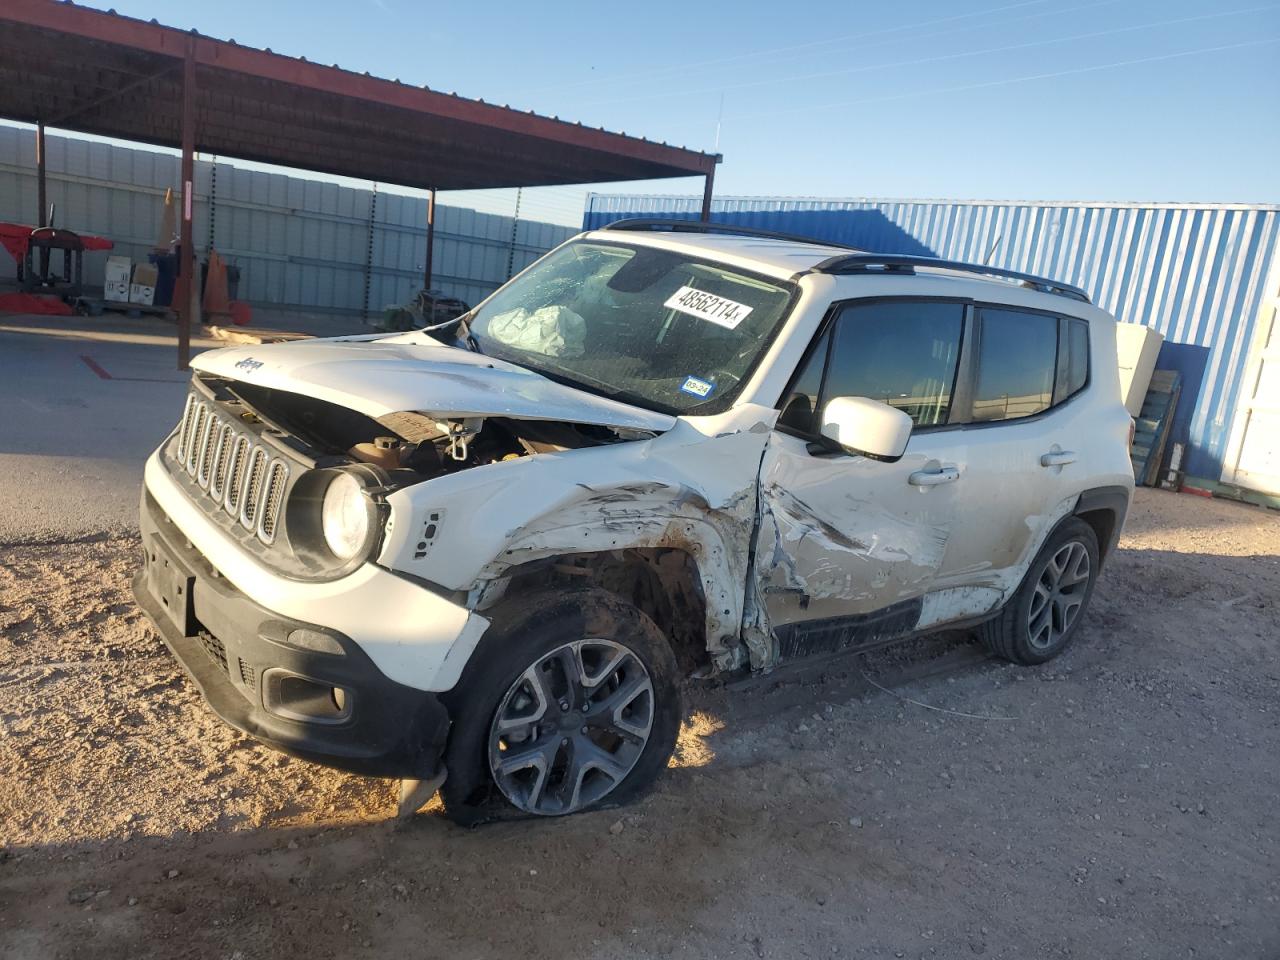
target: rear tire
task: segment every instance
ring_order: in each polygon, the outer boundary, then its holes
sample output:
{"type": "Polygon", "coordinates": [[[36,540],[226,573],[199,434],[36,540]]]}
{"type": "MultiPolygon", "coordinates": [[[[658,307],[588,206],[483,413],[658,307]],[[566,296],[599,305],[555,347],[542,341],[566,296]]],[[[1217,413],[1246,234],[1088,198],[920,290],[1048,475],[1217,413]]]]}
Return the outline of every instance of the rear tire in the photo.
{"type": "Polygon", "coordinates": [[[1075,516],[1062,522],[1052,533],[1031,564],[1017,593],[998,615],[979,628],[979,636],[994,655],[1019,664],[1032,665],[1043,663],[1059,655],[1070,643],[1088,606],[1099,571],[1099,552],[1096,534],[1090,525],[1075,516]]]}
{"type": "Polygon", "coordinates": [[[666,637],[643,612],[605,590],[585,589],[514,598],[492,611],[492,625],[471,657],[457,686],[443,698],[454,720],[444,758],[449,774],[441,791],[447,817],[465,825],[518,816],[556,816],[632,801],[650,787],[673,753],[682,713],[676,660],[666,637]]]}

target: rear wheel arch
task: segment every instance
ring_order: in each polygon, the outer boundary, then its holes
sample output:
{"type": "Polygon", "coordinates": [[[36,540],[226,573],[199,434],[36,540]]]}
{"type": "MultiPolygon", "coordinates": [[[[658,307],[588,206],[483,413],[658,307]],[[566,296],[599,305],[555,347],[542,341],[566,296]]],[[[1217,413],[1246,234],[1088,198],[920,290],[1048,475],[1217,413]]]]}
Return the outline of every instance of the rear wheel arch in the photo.
{"type": "Polygon", "coordinates": [[[1026,665],[1039,664],[1055,657],[1069,644],[1088,605],[1099,572],[1101,551],[1093,525],[1079,515],[1069,514],[1054,526],[1030,564],[1016,592],[994,615],[978,627],[979,637],[993,654],[1007,660],[1026,665]],[[1071,598],[1063,601],[1075,611],[1070,622],[1061,624],[1058,638],[1050,634],[1048,646],[1040,647],[1030,635],[1037,596],[1046,601],[1057,592],[1057,579],[1042,591],[1040,584],[1047,565],[1061,558],[1072,567],[1079,561],[1076,547],[1084,560],[1078,569],[1066,572],[1070,575],[1061,582],[1070,587],[1073,598],[1079,596],[1074,605],[1071,598]],[[1066,550],[1074,551],[1063,557],[1066,550]]]}
{"type": "Polygon", "coordinates": [[[1131,498],[1131,491],[1124,486],[1106,486],[1087,490],[1081,493],[1072,515],[1088,523],[1096,535],[1100,562],[1104,564],[1115,548],[1121,533],[1131,498]]]}

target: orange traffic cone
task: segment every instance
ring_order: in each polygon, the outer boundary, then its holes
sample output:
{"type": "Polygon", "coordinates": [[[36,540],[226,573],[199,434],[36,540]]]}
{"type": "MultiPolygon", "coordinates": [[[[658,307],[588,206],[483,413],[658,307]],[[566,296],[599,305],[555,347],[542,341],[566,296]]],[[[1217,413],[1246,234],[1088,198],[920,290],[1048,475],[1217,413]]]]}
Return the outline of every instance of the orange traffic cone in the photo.
{"type": "Polygon", "coordinates": [[[207,274],[203,294],[203,310],[205,323],[226,323],[231,313],[225,264],[220,256],[215,250],[210,250],[207,274]]]}
{"type": "Polygon", "coordinates": [[[164,199],[159,237],[155,249],[166,251],[171,250],[177,241],[176,213],[172,188],[167,188],[164,199]]]}

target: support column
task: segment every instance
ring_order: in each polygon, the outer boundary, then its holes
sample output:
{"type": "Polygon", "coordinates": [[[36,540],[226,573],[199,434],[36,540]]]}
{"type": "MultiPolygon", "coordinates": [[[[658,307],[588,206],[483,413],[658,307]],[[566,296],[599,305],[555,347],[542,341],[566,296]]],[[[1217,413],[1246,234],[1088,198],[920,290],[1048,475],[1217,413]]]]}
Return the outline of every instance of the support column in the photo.
{"type": "Polygon", "coordinates": [[[195,39],[188,38],[184,63],[182,115],[181,123],[182,145],[181,175],[182,185],[182,206],[180,224],[179,282],[174,301],[179,311],[177,369],[186,371],[189,367],[192,320],[199,312],[199,286],[196,280],[196,262],[193,237],[195,121],[195,39]]]}
{"type": "Polygon", "coordinates": [[[48,226],[47,184],[45,126],[43,122],[38,122],[36,129],[36,140],[35,144],[36,154],[38,206],[37,227],[43,227],[48,226]]]}
{"type": "Polygon", "coordinates": [[[427,207],[427,223],[426,246],[424,273],[424,289],[430,290],[432,286],[433,274],[433,257],[435,222],[436,189],[432,188],[429,193],[427,207]]]}
{"type": "Polygon", "coordinates": [[[700,218],[702,222],[710,222],[711,206],[714,178],[714,167],[713,167],[705,176],[705,181],[703,198],[700,218]]]}

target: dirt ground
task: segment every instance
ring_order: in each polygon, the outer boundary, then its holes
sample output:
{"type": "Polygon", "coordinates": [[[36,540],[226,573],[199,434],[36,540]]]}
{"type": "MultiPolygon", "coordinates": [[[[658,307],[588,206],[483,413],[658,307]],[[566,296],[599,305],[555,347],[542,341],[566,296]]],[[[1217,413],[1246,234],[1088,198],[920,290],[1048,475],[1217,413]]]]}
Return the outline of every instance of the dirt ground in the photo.
{"type": "Polygon", "coordinates": [[[1055,663],[1030,670],[983,659],[966,637],[929,641],[874,658],[844,659],[806,676],[775,676],[740,689],[695,687],[677,758],[655,791],[636,806],[552,821],[524,821],[463,831],[430,810],[405,826],[391,820],[391,787],[284,758],[230,731],[214,718],[131,604],[127,591],[135,540],[0,547],[0,950],[3,958],[426,958],[873,957],[1280,958],[1280,514],[1225,502],[1141,490],[1120,550],[1105,573],[1075,646],[1055,663]]]}

